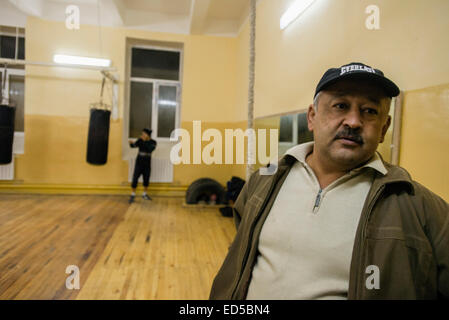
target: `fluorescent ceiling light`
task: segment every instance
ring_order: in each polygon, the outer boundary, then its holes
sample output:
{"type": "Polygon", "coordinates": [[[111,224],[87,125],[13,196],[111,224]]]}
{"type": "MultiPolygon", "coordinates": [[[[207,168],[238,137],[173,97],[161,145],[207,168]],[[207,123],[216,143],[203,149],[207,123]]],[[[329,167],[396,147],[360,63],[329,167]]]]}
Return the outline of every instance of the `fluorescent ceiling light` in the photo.
{"type": "Polygon", "coordinates": [[[296,0],[286,11],[282,16],[280,20],[280,27],[282,31],[284,29],[303,13],[308,7],[312,5],[312,3],[316,1],[317,0],[296,0]]]}
{"type": "Polygon", "coordinates": [[[67,55],[55,54],[53,58],[54,62],[57,63],[63,64],[78,65],[93,66],[104,67],[109,67],[111,64],[111,60],[105,59],[93,58],[67,55]]]}

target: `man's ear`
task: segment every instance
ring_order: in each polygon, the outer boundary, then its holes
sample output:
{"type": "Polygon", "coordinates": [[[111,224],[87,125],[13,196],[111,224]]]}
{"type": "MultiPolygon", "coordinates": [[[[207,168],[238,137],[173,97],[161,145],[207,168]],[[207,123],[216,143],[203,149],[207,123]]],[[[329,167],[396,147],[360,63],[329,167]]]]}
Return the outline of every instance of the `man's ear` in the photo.
{"type": "Polygon", "coordinates": [[[316,111],[313,104],[310,104],[310,105],[307,112],[307,117],[308,127],[309,131],[313,131],[313,125],[316,114],[316,111]]]}
{"type": "Polygon", "coordinates": [[[391,123],[391,117],[392,116],[388,115],[386,122],[382,128],[382,135],[381,133],[380,143],[383,143],[384,141],[385,135],[391,123]]]}

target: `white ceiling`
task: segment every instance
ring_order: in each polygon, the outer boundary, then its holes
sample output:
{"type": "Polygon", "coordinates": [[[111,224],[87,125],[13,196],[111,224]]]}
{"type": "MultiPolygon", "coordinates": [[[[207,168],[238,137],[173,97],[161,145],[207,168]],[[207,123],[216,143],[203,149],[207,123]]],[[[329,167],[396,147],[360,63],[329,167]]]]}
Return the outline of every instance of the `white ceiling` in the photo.
{"type": "Polygon", "coordinates": [[[242,18],[242,16],[246,16],[249,11],[249,0],[216,0],[211,2],[208,13],[211,18],[220,19],[238,20],[242,18]]]}
{"type": "Polygon", "coordinates": [[[139,10],[155,12],[170,14],[185,15],[189,15],[191,6],[191,0],[130,0],[125,1],[127,9],[135,10],[139,10]]]}
{"type": "Polygon", "coordinates": [[[191,34],[210,34],[226,36],[234,36],[238,34],[241,26],[248,16],[250,0],[0,0],[0,25],[25,26],[26,17],[32,15],[48,20],[64,21],[66,17],[65,9],[69,5],[77,5],[80,10],[80,19],[81,25],[86,24],[98,25],[100,21],[102,26],[109,26],[144,29],[152,31],[191,34]],[[100,19],[97,10],[98,6],[100,10],[100,19]]]}

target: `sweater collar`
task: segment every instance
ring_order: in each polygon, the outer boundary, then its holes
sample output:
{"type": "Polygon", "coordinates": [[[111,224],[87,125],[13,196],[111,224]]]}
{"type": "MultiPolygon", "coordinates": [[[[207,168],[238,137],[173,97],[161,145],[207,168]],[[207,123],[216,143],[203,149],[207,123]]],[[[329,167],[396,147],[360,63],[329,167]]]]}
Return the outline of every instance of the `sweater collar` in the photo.
{"type": "MultiPolygon", "coordinates": [[[[376,175],[376,179],[374,180],[375,188],[373,189],[377,189],[384,185],[394,185],[399,184],[405,187],[409,193],[414,194],[415,190],[414,184],[412,179],[410,175],[404,168],[384,162],[381,156],[378,155],[380,160],[387,171],[385,175],[380,173],[376,175]]],[[[288,172],[295,162],[299,160],[295,157],[300,155],[302,152],[293,152],[297,146],[288,150],[286,154],[280,159],[279,166],[280,172],[288,172]],[[291,153],[295,153],[294,157],[291,153]]],[[[304,162],[305,158],[308,153],[302,153],[305,155],[301,158],[304,162]]],[[[308,144],[310,144],[309,148],[313,147],[313,142],[308,144]]],[[[311,150],[312,149],[308,149],[310,153],[311,150]]],[[[307,148],[305,145],[304,148],[307,148]]]]}
{"type": "MultiPolygon", "coordinates": [[[[297,160],[305,166],[306,162],[305,160],[307,155],[312,152],[314,145],[314,141],[300,144],[291,148],[286,151],[286,154],[293,156],[297,160]]],[[[374,155],[363,165],[350,171],[352,172],[357,172],[366,168],[371,168],[383,175],[387,175],[388,171],[384,165],[382,160],[380,156],[376,150],[374,155]]]]}

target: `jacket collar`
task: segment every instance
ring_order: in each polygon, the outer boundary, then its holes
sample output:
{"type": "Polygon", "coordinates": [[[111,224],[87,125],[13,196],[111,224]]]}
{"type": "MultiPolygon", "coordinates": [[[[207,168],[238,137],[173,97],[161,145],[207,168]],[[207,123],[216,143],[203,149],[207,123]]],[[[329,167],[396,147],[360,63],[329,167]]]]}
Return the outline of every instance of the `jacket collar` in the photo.
{"type": "Polygon", "coordinates": [[[408,193],[414,194],[415,192],[413,181],[409,173],[403,168],[398,166],[392,165],[383,161],[383,162],[388,171],[387,175],[381,176],[376,178],[374,182],[375,183],[379,184],[379,186],[384,185],[400,185],[407,189],[408,193]]]}

